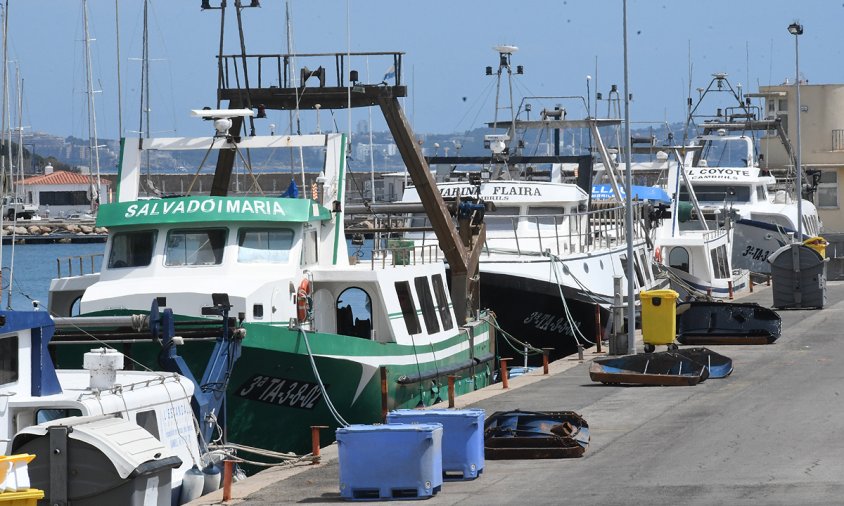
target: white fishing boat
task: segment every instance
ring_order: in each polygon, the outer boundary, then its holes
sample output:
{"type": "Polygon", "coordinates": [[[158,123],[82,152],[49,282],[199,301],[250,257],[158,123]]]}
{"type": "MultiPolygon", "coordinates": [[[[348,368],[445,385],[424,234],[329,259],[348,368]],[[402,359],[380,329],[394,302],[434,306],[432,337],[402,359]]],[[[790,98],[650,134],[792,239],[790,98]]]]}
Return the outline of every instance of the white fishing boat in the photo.
{"type": "MultiPolygon", "coordinates": [[[[770,264],[766,261],[769,255],[784,245],[797,240],[803,240],[819,235],[821,226],[816,207],[812,202],[804,199],[802,203],[802,215],[798,215],[797,201],[784,189],[770,190],[777,183],[774,177],[764,174],[758,165],[753,139],[750,135],[727,135],[726,131],[722,130],[713,135],[705,135],[698,138],[697,142],[702,148],[700,159],[694,166],[687,169],[688,180],[693,188],[702,211],[708,221],[717,222],[716,212],[723,216],[732,215],[734,220],[734,245],[732,257],[733,267],[747,269],[753,272],[770,273],[770,264]],[[803,238],[795,238],[798,220],[802,220],[803,238]],[[743,165],[719,162],[737,159],[744,161],[743,165]]],[[[689,202],[689,194],[685,188],[681,188],[680,201],[689,202]]]]}
{"type": "MultiPolygon", "coordinates": [[[[567,120],[562,109],[543,111],[537,121],[520,120],[517,116],[505,121],[497,120],[498,104],[496,99],[496,120],[489,125],[494,129],[503,127],[506,132],[486,135],[491,153],[485,157],[432,157],[429,162],[437,165],[437,187],[443,197],[486,207],[482,217],[486,227],[484,247],[479,256],[481,306],[495,310],[503,330],[536,348],[551,348],[553,358],[575,353],[579,346],[590,346],[599,337],[616,290],[614,278],[621,276],[621,294],[627,294],[627,282],[633,283],[637,292],[658,287],[663,281],[655,277],[652,265],[653,254],[648,237],[649,217],[643,202],[635,203],[633,231],[625,228],[625,212],[615,164],[600,136],[599,127],[619,124],[619,120],[567,120]],[[564,156],[559,153],[559,141],[554,154],[530,156],[523,154],[521,135],[529,130],[546,132],[558,139],[561,132],[578,129],[587,132],[602,158],[602,168],[611,182],[611,199],[591,200],[593,155],[564,156]],[[633,237],[634,280],[626,279],[627,234],[633,237]],[[477,168],[463,171],[454,168],[461,164],[476,164],[477,168]]],[[[429,225],[424,215],[416,212],[411,219],[411,231],[405,236],[417,245],[437,245],[434,234],[423,230],[429,225]]],[[[512,74],[510,62],[514,46],[494,47],[499,54],[498,79],[512,74]]],[[[410,186],[404,192],[402,203],[419,202],[416,187],[410,186]]]]}
{"type": "MultiPolygon", "coordinates": [[[[458,318],[447,292],[444,264],[432,247],[397,251],[377,249],[367,261],[349,257],[343,230],[346,138],[341,134],[233,137],[229,132],[233,118],[253,114],[252,110],[202,110],[194,114],[213,119],[217,133],[214,137],[148,139],[123,143],[116,203],[101,205],[96,223],[110,230],[101,273],[55,279],[51,285],[50,310],[57,314],[69,314],[77,300],[81,315],[116,315],[143,311],[151,299],[161,300],[182,320],[200,320],[205,317],[202,309],[213,293],[225,292],[250,337],[243,344],[243,367],[233,369],[229,391],[228,440],[259,448],[303,452],[310,448],[310,426],[379,421],[383,409],[427,405],[444,398],[448,375],[458,374],[457,395],[485,386],[491,379],[491,318],[484,312],[471,321],[458,318]],[[139,199],[141,161],[149,150],[195,150],[240,153],[248,149],[254,158],[261,148],[275,150],[298,149],[321,151],[324,164],[304,198],[284,198],[260,194],[243,197],[189,195],[158,199],[139,199]]],[[[204,353],[208,343],[186,336],[182,354],[193,363],[204,353]]],[[[133,343],[135,351],[149,357],[160,348],[155,342],[133,343]]],[[[59,356],[70,361],[74,346],[58,346],[59,356]]]]}

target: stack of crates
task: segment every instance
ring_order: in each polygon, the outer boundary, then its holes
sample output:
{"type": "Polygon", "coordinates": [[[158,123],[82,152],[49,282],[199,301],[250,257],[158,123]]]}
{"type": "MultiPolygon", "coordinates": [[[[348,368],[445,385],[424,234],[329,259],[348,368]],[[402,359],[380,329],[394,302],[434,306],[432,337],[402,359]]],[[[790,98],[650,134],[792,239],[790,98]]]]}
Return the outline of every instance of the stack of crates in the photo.
{"type": "Polygon", "coordinates": [[[339,447],[340,496],[349,500],[420,499],[431,497],[442,488],[442,445],[443,429],[441,424],[418,424],[353,425],[337,429],[336,437],[339,447]]]}
{"type": "Polygon", "coordinates": [[[469,409],[455,410],[441,409],[427,410],[403,409],[390,412],[387,417],[387,423],[438,423],[443,425],[442,464],[445,479],[460,479],[467,480],[477,478],[484,470],[484,449],[483,430],[485,413],[483,409],[469,409]]]}
{"type": "Polygon", "coordinates": [[[9,456],[0,456],[0,506],[35,506],[38,500],[43,499],[45,493],[41,490],[30,488],[30,482],[27,464],[36,457],[30,454],[21,454],[9,456]]]}

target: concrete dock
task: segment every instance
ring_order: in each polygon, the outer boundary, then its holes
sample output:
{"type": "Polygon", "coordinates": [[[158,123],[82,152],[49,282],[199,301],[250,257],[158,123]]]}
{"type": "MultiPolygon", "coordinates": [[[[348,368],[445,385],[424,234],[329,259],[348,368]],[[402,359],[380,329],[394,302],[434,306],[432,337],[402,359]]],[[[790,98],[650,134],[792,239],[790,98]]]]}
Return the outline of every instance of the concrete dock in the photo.
{"type": "MultiPolygon", "coordinates": [[[[539,372],[511,380],[511,389],[503,391],[499,384],[458,399],[458,405],[484,408],[488,414],[503,410],[578,411],[591,426],[591,443],[582,459],[487,461],[483,475],[474,481],[446,482],[440,492],[424,504],[649,504],[754,504],[779,505],[844,504],[844,282],[828,283],[829,304],[823,310],[782,310],[783,334],[773,345],[707,346],[734,359],[734,374],[724,379],[711,379],[692,387],[621,387],[591,383],[588,374],[589,360],[597,355],[587,350],[583,364],[572,358],[552,363],[550,376],[539,372]]],[[[233,485],[231,504],[337,503],[340,499],[336,444],[324,449],[322,464],[265,471],[233,485]]],[[[758,289],[740,300],[771,307],[771,289],[758,289]]],[[[191,504],[219,504],[223,495],[220,490],[191,504]]]]}

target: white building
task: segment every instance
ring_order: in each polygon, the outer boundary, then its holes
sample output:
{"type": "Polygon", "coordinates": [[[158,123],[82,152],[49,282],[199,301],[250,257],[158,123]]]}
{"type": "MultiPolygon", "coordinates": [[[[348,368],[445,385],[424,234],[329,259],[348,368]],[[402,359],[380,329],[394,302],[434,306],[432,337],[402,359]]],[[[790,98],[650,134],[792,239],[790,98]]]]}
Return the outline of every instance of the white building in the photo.
{"type": "MultiPolygon", "coordinates": [[[[39,208],[39,214],[43,216],[56,217],[62,217],[75,212],[83,213],[91,211],[91,189],[95,186],[91,176],[65,171],[53,171],[52,166],[48,165],[45,169],[45,174],[26,178],[20,184],[25,196],[25,201],[35,203],[39,208]]],[[[101,178],[99,192],[100,197],[99,204],[109,203],[109,181],[101,178]]]]}

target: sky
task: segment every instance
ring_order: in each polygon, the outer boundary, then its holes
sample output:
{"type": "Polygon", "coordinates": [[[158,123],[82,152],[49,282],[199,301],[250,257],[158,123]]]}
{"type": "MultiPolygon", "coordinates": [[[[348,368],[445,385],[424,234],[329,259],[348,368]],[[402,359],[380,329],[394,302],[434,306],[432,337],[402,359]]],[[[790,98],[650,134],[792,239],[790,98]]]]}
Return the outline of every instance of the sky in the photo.
{"type": "MultiPolygon", "coordinates": [[[[484,75],[485,66],[497,66],[498,58],[492,47],[503,43],[519,46],[511,63],[525,66],[524,75],[514,77],[514,96],[586,96],[587,88],[607,94],[612,83],[623,89],[622,0],[425,1],[367,0],[261,0],[261,7],[242,10],[247,54],[287,53],[286,4],[291,8],[291,37],[294,53],[347,52],[404,52],[402,81],[410,87],[404,108],[418,134],[459,132],[472,129],[493,118],[495,78],[484,75]]],[[[799,39],[801,76],[811,83],[843,83],[844,2],[815,0],[709,0],[705,2],[628,0],[628,30],[630,113],[632,122],[684,121],[691,73],[691,89],[707,86],[713,72],[726,72],[734,85],[741,83],[745,91],[757,91],[758,86],[795,80],[795,41],[786,26],[798,19],[806,31],[799,39]]],[[[23,79],[23,120],[24,129],[64,136],[89,137],[84,59],[82,0],[0,0],[8,4],[10,80],[23,79]]],[[[209,135],[209,124],[190,117],[189,110],[216,105],[217,55],[219,48],[220,10],[200,11],[201,0],[150,0],[149,34],[151,126],[152,136],[209,135]]],[[[138,136],[143,0],[119,0],[119,24],[113,0],[88,0],[89,21],[97,130],[99,137],[138,136]],[[119,122],[116,43],[119,27],[123,131],[119,122]]],[[[358,61],[362,81],[379,82],[389,66],[384,62],[358,61]]],[[[225,54],[240,53],[233,7],[227,8],[225,54]]],[[[358,110],[349,121],[346,111],[338,111],[332,118],[342,132],[370,119],[368,110],[358,110]]],[[[287,114],[275,112],[257,125],[258,133],[268,133],[272,123],[279,133],[290,127],[287,114]]],[[[17,86],[11,85],[12,123],[17,126],[17,86]]],[[[386,130],[378,109],[372,112],[374,130],[386,130]]],[[[575,99],[569,109],[569,118],[585,115],[575,99]]],[[[322,129],[333,120],[325,110],[320,115],[322,129]]],[[[315,130],[314,119],[307,119],[301,130],[315,130]]],[[[606,102],[599,104],[598,115],[607,115],[606,102]]]]}

